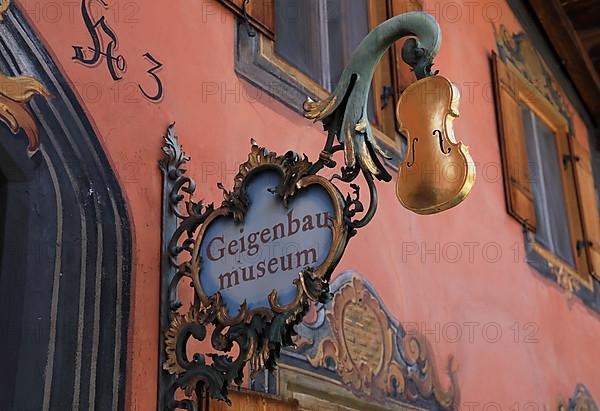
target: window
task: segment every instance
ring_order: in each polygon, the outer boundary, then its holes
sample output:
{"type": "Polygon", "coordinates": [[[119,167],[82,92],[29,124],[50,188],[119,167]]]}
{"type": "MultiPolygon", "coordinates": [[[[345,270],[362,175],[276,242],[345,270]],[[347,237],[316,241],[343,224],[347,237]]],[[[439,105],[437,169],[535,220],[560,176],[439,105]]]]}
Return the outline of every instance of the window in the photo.
{"type": "Polygon", "coordinates": [[[594,195],[595,191],[590,162],[590,155],[570,132],[568,122],[550,102],[509,63],[505,63],[494,54],[493,61],[503,169],[508,212],[526,227],[533,251],[546,262],[546,266],[570,274],[589,288],[593,288],[592,275],[600,279],[600,238],[598,227],[598,209],[594,195]]]}
{"type": "MultiPolygon", "coordinates": [[[[349,62],[353,52],[369,31],[368,6],[369,0],[354,0],[350,2],[338,0],[280,0],[275,2],[275,24],[276,30],[275,53],[298,69],[306,74],[321,87],[330,92],[335,88],[345,67],[349,62]]],[[[372,122],[376,122],[372,94],[368,112],[372,122]]]]}
{"type": "MultiPolygon", "coordinates": [[[[240,0],[222,0],[223,3],[242,16],[244,3],[250,21],[258,32],[256,36],[249,36],[242,17],[238,24],[236,71],[244,78],[298,112],[307,96],[321,100],[335,87],[354,50],[370,30],[390,17],[409,11],[423,9],[420,0],[374,0],[252,0],[245,3],[240,0]],[[263,22],[255,23],[262,18],[263,22]]],[[[383,57],[374,76],[369,109],[369,116],[377,137],[390,147],[394,147],[398,138],[395,115],[395,107],[400,91],[415,80],[414,74],[400,59],[401,42],[383,57]]]]}
{"type": "Polygon", "coordinates": [[[537,224],[535,237],[539,243],[571,266],[575,266],[575,259],[571,248],[572,240],[569,230],[568,215],[564,199],[565,195],[561,174],[561,168],[556,140],[556,137],[550,128],[532,111],[526,106],[522,104],[521,108],[527,152],[529,163],[529,173],[537,224]]]}
{"type": "Polygon", "coordinates": [[[368,9],[368,0],[356,0],[352,2],[342,2],[338,0],[305,0],[301,3],[297,0],[280,0],[275,3],[275,23],[277,30],[277,40],[275,44],[275,50],[277,54],[307,74],[324,88],[331,91],[338,80],[353,51],[360,42],[369,32],[368,9]]]}

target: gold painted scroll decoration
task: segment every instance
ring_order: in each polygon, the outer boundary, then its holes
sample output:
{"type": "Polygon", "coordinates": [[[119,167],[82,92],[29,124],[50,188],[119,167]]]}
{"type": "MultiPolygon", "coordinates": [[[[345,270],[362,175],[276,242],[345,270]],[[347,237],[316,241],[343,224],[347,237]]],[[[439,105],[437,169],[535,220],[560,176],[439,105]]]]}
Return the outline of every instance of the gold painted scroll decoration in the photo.
{"type": "Polygon", "coordinates": [[[28,153],[31,157],[38,149],[40,143],[38,129],[33,115],[27,106],[27,104],[35,94],[48,97],[49,93],[42,83],[33,77],[27,76],[10,77],[0,73],[0,120],[6,124],[15,136],[22,128],[26,135],[28,140],[28,153]]]}
{"type": "Polygon", "coordinates": [[[452,409],[459,392],[453,374],[449,371],[452,386],[445,392],[436,376],[426,343],[414,335],[396,336],[391,327],[390,320],[379,302],[365,286],[359,278],[354,277],[351,282],[341,288],[335,295],[331,309],[326,314],[332,330],[332,335],[322,339],[314,356],[306,358],[312,366],[325,368],[330,360],[335,361],[337,372],[345,386],[359,397],[372,399],[378,402],[385,402],[390,398],[398,394],[411,401],[424,397],[433,397],[446,409],[452,409]],[[419,364],[419,370],[410,371],[394,358],[394,345],[399,338],[407,362],[419,364]]]}
{"type": "MultiPolygon", "coordinates": [[[[195,247],[184,250],[190,254],[190,259],[179,262],[178,275],[191,280],[200,304],[191,306],[187,312],[177,311],[172,313],[168,327],[164,332],[164,342],[166,358],[162,368],[178,378],[170,389],[183,391],[190,398],[205,374],[211,376],[218,384],[213,384],[211,397],[227,401],[227,389],[233,383],[240,384],[246,364],[249,364],[253,373],[264,367],[273,368],[279,353],[273,346],[292,339],[294,325],[300,321],[311,302],[321,301],[329,282],[329,276],[341,257],[348,238],[347,227],[344,223],[344,202],[340,191],[326,178],[310,173],[312,164],[307,157],[290,152],[280,155],[261,147],[253,140],[247,161],[241,164],[235,177],[233,190],[229,191],[219,184],[225,198],[220,208],[216,208],[211,204],[207,206],[193,200],[195,182],[186,180],[189,187],[174,186],[189,194],[184,208],[189,215],[183,218],[193,222],[173,235],[172,247],[177,247],[181,237],[193,238],[195,247]],[[318,266],[303,269],[292,282],[294,296],[290,304],[282,304],[277,289],[266,290],[268,303],[249,308],[245,300],[238,308],[232,307],[234,315],[230,315],[229,307],[220,292],[210,294],[205,291],[202,281],[203,261],[200,250],[209,226],[223,218],[230,218],[243,229],[243,224],[252,205],[248,200],[247,187],[251,178],[259,173],[274,171],[279,174],[281,181],[271,194],[277,194],[283,207],[291,206],[298,193],[305,189],[320,186],[330,199],[333,209],[330,219],[331,239],[330,249],[323,262],[318,266]],[[228,353],[235,343],[240,349],[235,359],[225,355],[217,355],[218,359],[212,364],[188,359],[185,355],[190,338],[203,342],[209,335],[207,325],[214,325],[210,338],[213,349],[228,353]]],[[[188,159],[180,149],[172,125],[165,139],[167,146],[164,152],[170,156],[178,167],[188,159]]],[[[170,308],[179,305],[180,301],[170,302],[170,308]]]]}
{"type": "Polygon", "coordinates": [[[566,118],[570,117],[567,111],[564,97],[558,86],[532,43],[524,32],[509,33],[504,25],[500,25],[498,28],[493,24],[494,33],[498,51],[500,57],[505,63],[509,63],[517,69],[531,84],[539,92],[566,118]]]}
{"type": "Polygon", "coordinates": [[[0,22],[2,22],[4,20],[4,16],[8,10],[8,9],[10,6],[11,0],[1,0],[0,3],[0,22]]]}

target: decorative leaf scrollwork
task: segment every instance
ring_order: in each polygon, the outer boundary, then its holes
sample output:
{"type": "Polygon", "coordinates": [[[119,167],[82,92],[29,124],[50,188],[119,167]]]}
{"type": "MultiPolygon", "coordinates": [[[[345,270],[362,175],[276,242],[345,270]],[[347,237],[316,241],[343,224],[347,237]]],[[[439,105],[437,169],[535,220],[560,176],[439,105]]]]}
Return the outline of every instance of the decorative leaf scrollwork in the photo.
{"type": "MultiPolygon", "coordinates": [[[[271,370],[275,368],[282,347],[292,345],[295,334],[294,326],[298,324],[308,310],[308,297],[304,295],[300,299],[300,303],[293,309],[288,311],[282,310],[271,317],[260,314],[254,315],[249,322],[244,321],[228,327],[218,320],[218,305],[211,305],[206,308],[191,307],[186,314],[175,313],[172,321],[164,336],[167,358],[163,366],[164,370],[178,377],[170,388],[168,399],[175,399],[177,390],[183,390],[186,396],[191,397],[199,386],[206,387],[208,395],[212,398],[218,399],[230,404],[228,397],[228,388],[233,384],[242,385],[245,366],[249,363],[255,372],[264,367],[271,370]],[[227,355],[211,353],[206,355],[212,360],[208,365],[205,356],[196,352],[191,360],[187,357],[188,341],[192,338],[203,342],[207,337],[207,327],[210,323],[215,327],[209,339],[213,348],[221,352],[231,352],[235,346],[239,350],[235,357],[227,355]]],[[[171,400],[167,406],[171,410],[181,408],[192,410],[193,402],[171,400]]],[[[319,286],[312,285],[312,292],[318,292],[319,286]]],[[[327,287],[320,289],[326,294],[327,287]]]]}
{"type": "Polygon", "coordinates": [[[309,337],[304,334],[304,347],[310,350],[303,353],[311,365],[316,368],[334,369],[345,387],[359,397],[385,404],[395,401],[401,401],[413,403],[420,401],[428,402],[432,409],[453,410],[458,406],[458,386],[452,366],[452,358],[449,359],[447,372],[450,379],[450,386],[444,390],[438,379],[437,369],[433,365],[427,341],[420,336],[400,330],[392,322],[380,301],[359,277],[353,277],[336,291],[333,300],[329,305],[320,307],[322,318],[327,319],[315,327],[311,325],[309,337]]]}
{"type": "MultiPolygon", "coordinates": [[[[39,148],[40,143],[38,129],[34,117],[26,104],[36,95],[47,97],[50,95],[46,87],[35,78],[27,76],[9,77],[0,72],[0,120],[6,124],[15,136],[22,128],[28,140],[28,153],[31,157],[39,148]]],[[[2,14],[6,9],[9,3],[5,1],[0,6],[0,22],[2,19],[2,14]]]]}
{"type": "Polygon", "coordinates": [[[169,388],[166,404],[168,409],[195,409],[195,403],[190,399],[175,401],[177,391],[183,391],[189,398],[202,387],[210,397],[228,402],[228,389],[233,384],[241,385],[247,363],[254,372],[264,367],[274,370],[283,347],[293,345],[293,338],[296,334],[294,327],[300,322],[308,310],[311,302],[326,302],[329,298],[329,278],[349,238],[343,216],[344,204],[340,193],[329,181],[310,173],[314,166],[307,158],[290,151],[281,156],[257,145],[253,140],[247,161],[240,165],[232,190],[228,191],[221,183],[217,186],[223,191],[224,199],[218,210],[213,204],[206,206],[192,199],[196,186],[193,180],[187,177],[182,166],[189,160],[178,143],[173,124],[164,139],[162,170],[173,184],[168,199],[168,209],[181,220],[168,244],[169,263],[177,269],[169,288],[170,323],[164,331],[165,360],[162,369],[176,377],[169,388]],[[296,296],[290,304],[281,304],[276,289],[268,296],[269,308],[256,308],[250,311],[244,302],[235,317],[230,317],[228,308],[220,294],[206,295],[200,283],[202,260],[198,253],[205,228],[215,219],[222,216],[229,216],[238,224],[242,223],[250,205],[245,191],[249,177],[260,170],[277,170],[282,177],[280,184],[272,189],[272,193],[279,197],[285,208],[301,189],[320,184],[330,196],[335,207],[335,216],[331,216],[332,247],[324,263],[318,267],[305,267],[293,282],[296,288],[296,296]],[[191,280],[195,290],[195,301],[185,314],[180,312],[182,305],[177,296],[177,290],[181,280],[191,280]],[[197,354],[190,359],[186,354],[192,339],[202,342],[208,339],[207,329],[209,325],[215,328],[209,338],[212,348],[219,353],[197,354]],[[234,350],[236,355],[227,355],[234,350]]]}
{"type": "Polygon", "coordinates": [[[193,237],[196,230],[214,210],[214,204],[205,205],[202,201],[196,202],[192,199],[196,189],[196,182],[185,175],[186,169],[182,168],[191,158],[185,154],[182,146],[178,143],[178,139],[175,133],[175,122],[168,127],[162,150],[165,156],[159,163],[161,170],[171,184],[171,188],[167,199],[169,211],[181,220],[171,237],[168,244],[168,254],[169,264],[177,269],[168,290],[168,302],[171,311],[176,312],[182,305],[178,298],[177,287],[182,278],[191,277],[190,272],[191,268],[187,261],[179,262],[182,253],[192,254],[195,241],[193,237]]]}

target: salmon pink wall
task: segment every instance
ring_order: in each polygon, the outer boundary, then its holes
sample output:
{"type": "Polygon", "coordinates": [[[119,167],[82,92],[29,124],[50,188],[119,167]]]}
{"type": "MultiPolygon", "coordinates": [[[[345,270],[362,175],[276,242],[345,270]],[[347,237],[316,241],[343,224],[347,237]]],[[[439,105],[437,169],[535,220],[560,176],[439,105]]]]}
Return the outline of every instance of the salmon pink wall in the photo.
{"type": "MultiPolygon", "coordinates": [[[[443,383],[449,383],[443,372],[449,356],[453,356],[461,395],[461,407],[519,410],[532,403],[539,409],[553,409],[571,395],[577,383],[585,383],[595,398],[600,400],[600,317],[576,299],[568,300],[562,289],[525,264],[522,227],[506,213],[489,59],[490,53],[496,49],[492,24],[504,23],[510,32],[521,29],[506,3],[483,0],[478,2],[425,2],[442,26],[444,41],[435,67],[462,89],[461,116],[455,123],[455,135],[470,147],[478,168],[477,181],[470,196],[458,207],[435,216],[418,216],[400,207],[395,197],[395,184],[380,184],[379,210],[373,222],[352,239],[337,271],[356,270],[370,279],[389,308],[406,327],[426,333],[443,383]],[[448,6],[452,3],[462,16],[448,6]]],[[[106,15],[121,44],[118,52],[126,57],[129,67],[121,83],[113,83],[103,63],[91,69],[72,60],[72,45],[88,45],[90,40],[77,8],[70,16],[69,7],[61,6],[63,16],[47,15],[43,1],[21,0],[15,2],[26,14],[80,96],[124,188],[135,237],[128,373],[128,403],[131,410],[156,409],[161,191],[162,180],[158,167],[162,136],[168,124],[176,120],[179,139],[192,159],[188,173],[199,181],[199,194],[208,201],[221,201],[216,183],[222,181],[230,186],[238,164],[245,160],[251,138],[279,153],[291,149],[316,159],[324,141],[323,130],[238,78],[234,71],[234,18],[214,0],[157,2],[137,1],[134,9],[121,2],[117,13],[106,15]],[[165,96],[160,103],[150,103],[134,90],[139,81],[151,90],[154,82],[145,72],[152,66],[142,55],[148,51],[165,65],[158,73],[165,87],[165,96]],[[206,91],[215,84],[219,94],[208,95],[206,91]]],[[[577,139],[586,140],[585,129],[580,119],[575,117],[577,139]]]]}

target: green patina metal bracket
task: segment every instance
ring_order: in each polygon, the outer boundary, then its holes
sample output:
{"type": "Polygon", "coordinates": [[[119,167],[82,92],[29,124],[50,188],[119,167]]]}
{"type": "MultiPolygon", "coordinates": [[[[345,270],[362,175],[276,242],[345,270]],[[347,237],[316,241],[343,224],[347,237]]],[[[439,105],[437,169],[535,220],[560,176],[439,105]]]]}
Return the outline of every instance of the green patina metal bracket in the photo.
{"type": "Polygon", "coordinates": [[[390,181],[392,177],[381,163],[376,152],[387,158],[387,153],[379,147],[368,119],[368,110],[369,91],[376,67],[384,54],[394,43],[402,38],[412,36],[404,44],[402,50],[402,58],[413,70],[418,80],[436,75],[432,70],[433,61],[441,46],[441,30],[435,18],[429,14],[421,12],[411,12],[396,16],[378,26],[366,36],[356,49],[337,86],[328,98],[320,102],[314,102],[310,98],[304,103],[305,117],[322,122],[328,134],[328,138],[319,160],[314,164],[312,172],[317,172],[324,167],[332,168],[337,165],[332,159],[333,153],[344,150],[345,166],[341,168],[341,175],[337,176],[340,181],[349,183],[355,180],[361,171],[369,188],[370,196],[369,208],[362,219],[350,222],[351,236],[357,228],[365,227],[372,219],[377,209],[377,192],[374,179],[390,181]]]}
{"type": "Polygon", "coordinates": [[[381,180],[390,181],[391,177],[374,154],[373,148],[386,157],[385,152],[378,146],[369,123],[367,110],[371,83],[377,65],[387,50],[398,40],[404,37],[415,36],[404,43],[402,51],[402,58],[414,71],[418,80],[438,73],[432,72],[433,60],[441,46],[441,31],[437,22],[431,15],[421,12],[411,12],[396,16],[378,26],[366,36],[356,49],[337,86],[331,95],[321,102],[307,101],[304,108],[306,118],[322,121],[330,137],[330,146],[325,148],[325,152],[331,150],[334,135],[344,147],[346,166],[353,169],[357,159],[361,169],[381,180]]]}

